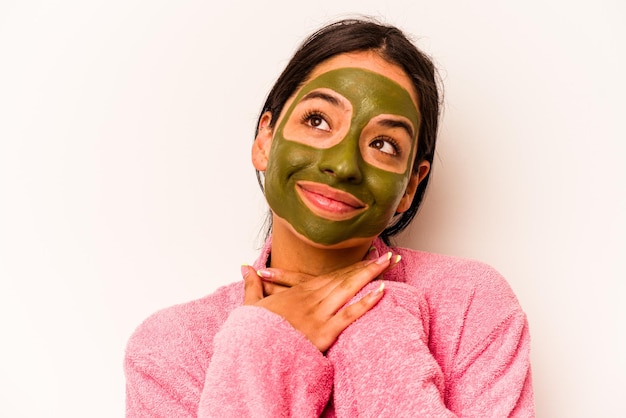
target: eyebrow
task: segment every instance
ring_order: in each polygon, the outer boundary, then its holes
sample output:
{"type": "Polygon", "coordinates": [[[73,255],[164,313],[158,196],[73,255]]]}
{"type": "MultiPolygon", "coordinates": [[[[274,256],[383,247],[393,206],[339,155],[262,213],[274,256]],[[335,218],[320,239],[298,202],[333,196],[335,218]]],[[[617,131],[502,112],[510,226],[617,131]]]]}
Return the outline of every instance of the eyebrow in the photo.
{"type": "Polygon", "coordinates": [[[342,105],[338,99],[332,95],[319,91],[312,91],[308,93],[300,100],[302,101],[306,101],[314,99],[320,99],[326,101],[335,106],[342,106],[342,105]]]}
{"type": "Polygon", "coordinates": [[[379,121],[378,120],[377,124],[385,127],[396,128],[400,128],[405,130],[409,135],[412,139],[414,136],[414,132],[412,126],[408,122],[400,120],[390,119],[383,119],[379,121]]]}

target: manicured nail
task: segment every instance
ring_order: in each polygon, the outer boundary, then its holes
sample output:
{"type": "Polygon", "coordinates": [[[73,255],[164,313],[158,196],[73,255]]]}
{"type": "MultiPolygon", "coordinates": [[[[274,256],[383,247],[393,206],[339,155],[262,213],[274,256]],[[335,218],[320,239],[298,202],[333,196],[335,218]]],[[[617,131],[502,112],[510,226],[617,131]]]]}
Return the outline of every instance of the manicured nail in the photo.
{"type": "Polygon", "coordinates": [[[368,260],[372,262],[376,260],[379,256],[377,249],[375,247],[371,247],[368,251],[365,257],[365,260],[368,260]]]}
{"type": "Polygon", "coordinates": [[[384,264],[390,260],[392,255],[392,252],[387,252],[387,253],[378,258],[375,262],[378,264],[384,264]]]}
{"type": "Polygon", "coordinates": [[[379,287],[375,290],[369,293],[367,297],[371,302],[378,300],[381,296],[384,290],[384,281],[381,280],[380,283],[379,287]]]}
{"type": "Polygon", "coordinates": [[[399,263],[402,258],[401,255],[398,254],[394,259],[393,263],[394,265],[398,263],[399,263]]]}
{"type": "Polygon", "coordinates": [[[271,278],[272,276],[272,272],[266,269],[261,269],[257,270],[257,275],[263,278],[271,278]]]}
{"type": "Polygon", "coordinates": [[[241,273],[244,279],[245,278],[246,278],[248,274],[249,270],[248,269],[249,266],[246,264],[242,264],[241,267],[241,273]]]}

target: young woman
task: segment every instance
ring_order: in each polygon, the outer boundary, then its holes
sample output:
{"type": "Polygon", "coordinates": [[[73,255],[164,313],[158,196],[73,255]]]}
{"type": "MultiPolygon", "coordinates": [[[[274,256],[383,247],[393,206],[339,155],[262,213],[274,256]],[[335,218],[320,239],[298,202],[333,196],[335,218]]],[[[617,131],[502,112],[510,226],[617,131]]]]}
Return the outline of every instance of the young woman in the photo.
{"type": "Polygon", "coordinates": [[[534,416],[529,356],[529,336],[526,318],[509,286],[496,271],[478,262],[389,246],[389,238],[406,227],[416,212],[427,184],[434,153],[439,109],[434,66],[398,29],[363,20],[345,20],[326,26],[306,40],[287,66],[270,93],[259,119],[251,156],[271,210],[272,228],[265,245],[254,265],[242,267],[242,279],[202,299],[160,311],[144,322],[129,341],[125,364],[127,379],[127,416],[200,417],[227,416],[279,417],[432,416],[534,416]]]}

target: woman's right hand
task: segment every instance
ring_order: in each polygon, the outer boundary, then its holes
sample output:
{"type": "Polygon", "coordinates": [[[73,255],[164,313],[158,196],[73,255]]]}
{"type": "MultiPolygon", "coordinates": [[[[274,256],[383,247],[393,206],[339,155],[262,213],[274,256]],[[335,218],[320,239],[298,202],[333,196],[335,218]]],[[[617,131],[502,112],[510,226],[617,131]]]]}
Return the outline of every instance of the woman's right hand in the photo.
{"type": "MultiPolygon", "coordinates": [[[[302,281],[281,291],[264,297],[263,281],[251,266],[242,267],[245,285],[244,296],[244,305],[251,305],[263,307],[283,317],[296,329],[305,335],[321,352],[325,352],[335,341],[342,331],[373,307],[383,295],[383,281],[381,286],[358,301],[341,309],[350,300],[368,283],[375,279],[399,260],[389,252],[375,260],[365,260],[327,274],[302,281]]],[[[282,271],[283,280],[289,277],[289,273],[282,271]]],[[[287,280],[287,286],[294,282],[287,280]]]]}

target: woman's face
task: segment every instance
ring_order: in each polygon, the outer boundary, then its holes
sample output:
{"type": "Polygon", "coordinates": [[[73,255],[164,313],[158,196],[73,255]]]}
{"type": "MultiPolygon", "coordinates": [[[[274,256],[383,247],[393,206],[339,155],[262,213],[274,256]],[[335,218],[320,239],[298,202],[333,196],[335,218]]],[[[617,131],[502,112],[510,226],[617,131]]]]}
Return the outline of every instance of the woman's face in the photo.
{"type": "Polygon", "coordinates": [[[319,65],[303,85],[285,105],[273,131],[268,128],[272,115],[263,115],[253,153],[253,160],[257,169],[265,172],[265,185],[266,197],[274,215],[276,227],[285,226],[318,245],[333,246],[356,239],[370,239],[380,234],[388,225],[395,213],[405,211],[410,205],[418,183],[428,171],[428,162],[422,163],[417,176],[412,170],[420,121],[420,116],[412,83],[400,67],[389,63],[372,51],[338,55],[319,65]]]}

